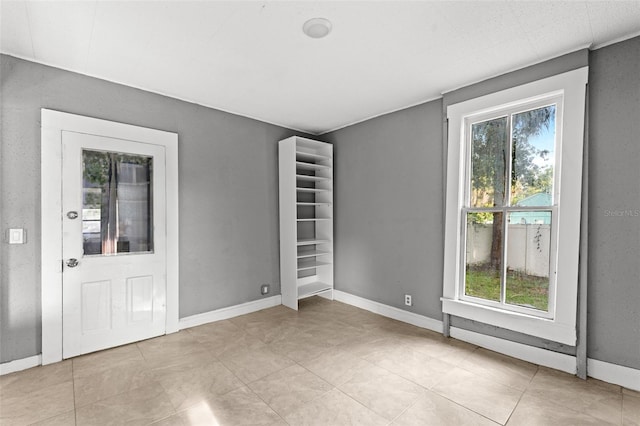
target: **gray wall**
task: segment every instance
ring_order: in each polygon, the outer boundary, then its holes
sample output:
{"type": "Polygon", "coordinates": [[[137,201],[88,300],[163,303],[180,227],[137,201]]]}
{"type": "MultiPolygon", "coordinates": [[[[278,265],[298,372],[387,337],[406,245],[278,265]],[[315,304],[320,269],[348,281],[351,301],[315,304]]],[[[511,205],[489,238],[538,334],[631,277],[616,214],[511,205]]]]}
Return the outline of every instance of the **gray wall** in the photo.
{"type": "Polygon", "coordinates": [[[442,271],[443,257],[443,216],[442,101],[437,100],[348,127],[322,136],[334,144],[335,288],[372,300],[441,320],[442,271]],[[404,294],[412,294],[413,307],[404,307],[404,294]]]}
{"type": "Polygon", "coordinates": [[[279,294],[279,268],[277,204],[277,141],[295,133],[291,130],[116,84],[2,55],[0,59],[1,71],[1,190],[0,227],[3,233],[9,228],[26,227],[28,238],[26,245],[1,244],[0,267],[0,363],[35,355],[41,353],[40,237],[40,108],[46,108],[175,132],[179,134],[180,260],[180,318],[261,298],[259,287],[260,283],[272,283],[271,295],[279,294]]]}
{"type": "Polygon", "coordinates": [[[589,111],[590,129],[589,166],[590,170],[589,215],[588,326],[589,333],[588,354],[592,358],[640,369],[640,37],[591,52],[589,83],[590,106],[589,111]]]}
{"type": "MultiPolygon", "coordinates": [[[[605,210],[633,210],[640,209],[640,69],[640,37],[591,52],[583,50],[445,94],[443,99],[383,116],[327,134],[326,138],[335,143],[336,288],[369,299],[438,319],[442,318],[440,298],[442,294],[443,206],[445,168],[442,125],[447,105],[584,66],[591,62],[589,116],[591,128],[589,157],[590,167],[590,218],[588,304],[588,357],[633,368],[640,369],[640,269],[640,217],[614,217],[605,215],[605,210]],[[405,292],[414,294],[414,307],[403,306],[402,296],[405,292]]],[[[453,318],[451,325],[563,353],[575,354],[575,348],[459,318],[453,318]]]]}
{"type": "MultiPolygon", "coordinates": [[[[364,122],[323,136],[323,140],[335,142],[335,266],[336,288],[347,292],[441,320],[444,173],[442,124],[444,105],[582,66],[590,60],[589,236],[588,357],[640,370],[640,217],[615,213],[640,210],[640,37],[590,52],[583,51],[447,94],[445,98],[364,122]],[[405,308],[401,297],[407,292],[414,296],[414,307],[405,308]]],[[[180,138],[180,218],[181,317],[260,298],[258,284],[271,281],[274,294],[278,294],[277,155],[276,141],[294,133],[289,130],[103,81],[7,57],[1,56],[1,95],[0,222],[3,233],[9,226],[28,229],[28,243],[21,246],[1,244],[0,362],[23,358],[40,353],[40,308],[39,251],[40,107],[48,108],[177,132],[180,138]]],[[[454,325],[571,354],[574,349],[489,326],[456,319],[454,325]]]]}

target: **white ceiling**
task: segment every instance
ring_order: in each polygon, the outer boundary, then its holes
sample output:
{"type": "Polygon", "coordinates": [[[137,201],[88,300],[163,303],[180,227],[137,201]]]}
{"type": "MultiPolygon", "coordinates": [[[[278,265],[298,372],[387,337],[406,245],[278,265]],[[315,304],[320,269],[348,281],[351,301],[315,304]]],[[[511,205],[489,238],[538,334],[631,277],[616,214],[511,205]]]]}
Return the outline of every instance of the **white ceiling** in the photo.
{"type": "Polygon", "coordinates": [[[318,134],[441,96],[443,92],[586,47],[595,47],[640,34],[640,1],[412,1],[224,1],[1,1],[0,49],[3,53],[139,88],[280,125],[318,134]],[[302,33],[303,22],[314,17],[324,17],[333,22],[333,32],[325,39],[310,39],[302,33]]]}

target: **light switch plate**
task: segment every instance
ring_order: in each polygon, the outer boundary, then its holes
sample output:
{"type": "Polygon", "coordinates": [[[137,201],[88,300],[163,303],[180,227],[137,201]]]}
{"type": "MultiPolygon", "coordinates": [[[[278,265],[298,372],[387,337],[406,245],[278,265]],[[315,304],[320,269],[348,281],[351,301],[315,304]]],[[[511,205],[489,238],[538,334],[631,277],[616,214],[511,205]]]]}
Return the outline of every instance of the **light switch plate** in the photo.
{"type": "Polygon", "coordinates": [[[25,238],[24,239],[25,234],[24,229],[9,229],[9,244],[24,244],[25,238]]]}

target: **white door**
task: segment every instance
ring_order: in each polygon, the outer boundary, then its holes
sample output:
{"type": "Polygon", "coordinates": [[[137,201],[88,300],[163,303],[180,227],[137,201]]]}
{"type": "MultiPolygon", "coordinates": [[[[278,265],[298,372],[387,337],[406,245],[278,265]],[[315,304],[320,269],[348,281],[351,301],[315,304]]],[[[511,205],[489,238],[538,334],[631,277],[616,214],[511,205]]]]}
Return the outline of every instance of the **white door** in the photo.
{"type": "Polygon", "coordinates": [[[164,146],[72,132],[62,131],[62,139],[63,307],[63,359],[164,334],[166,322],[166,207],[165,150],[164,146]]]}

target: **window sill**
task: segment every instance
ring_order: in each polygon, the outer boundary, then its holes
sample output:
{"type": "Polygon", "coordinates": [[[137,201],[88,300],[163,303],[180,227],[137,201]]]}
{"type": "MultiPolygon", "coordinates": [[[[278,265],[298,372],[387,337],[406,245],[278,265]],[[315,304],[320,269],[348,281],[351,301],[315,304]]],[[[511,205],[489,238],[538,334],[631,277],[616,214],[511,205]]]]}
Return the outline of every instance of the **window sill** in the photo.
{"type": "Polygon", "coordinates": [[[443,308],[444,313],[511,330],[533,336],[572,346],[576,346],[576,330],[574,324],[564,324],[552,319],[542,318],[517,312],[509,311],[458,300],[442,298],[443,308]]]}

